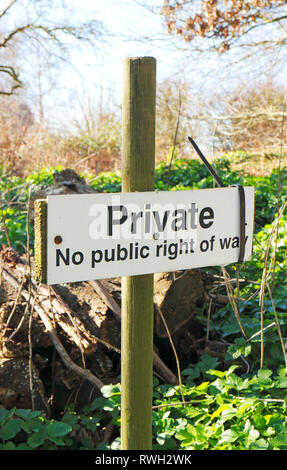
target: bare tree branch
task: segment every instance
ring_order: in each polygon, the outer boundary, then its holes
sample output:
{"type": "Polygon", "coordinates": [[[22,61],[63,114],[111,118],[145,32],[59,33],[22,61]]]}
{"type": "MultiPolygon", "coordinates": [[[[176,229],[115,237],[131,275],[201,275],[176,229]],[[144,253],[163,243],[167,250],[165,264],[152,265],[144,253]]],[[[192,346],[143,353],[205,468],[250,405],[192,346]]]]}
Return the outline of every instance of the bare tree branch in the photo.
{"type": "Polygon", "coordinates": [[[0,11],[0,19],[4,16],[13,5],[13,4],[17,2],[17,0],[11,0],[9,4],[7,6],[1,13],[0,11]]]}
{"type": "MultiPolygon", "coordinates": [[[[47,6],[43,0],[30,0],[27,4],[23,4],[22,0],[11,0],[6,7],[0,7],[0,49],[10,51],[12,56],[14,52],[20,44],[24,43],[28,45],[35,41],[39,44],[41,50],[47,54],[63,58],[67,58],[67,53],[71,45],[71,39],[88,43],[93,44],[103,35],[104,28],[101,22],[93,18],[88,20],[80,20],[78,15],[64,2],[55,2],[48,10],[47,6]],[[11,26],[12,22],[3,23],[3,18],[8,12],[13,20],[13,26],[11,26]],[[19,7],[25,7],[25,19],[19,18],[19,7]]],[[[4,79],[4,85],[0,93],[6,95],[12,95],[16,89],[24,86],[19,77],[21,73],[16,71],[16,67],[9,63],[9,57],[6,64],[0,66],[0,74],[4,79]],[[5,78],[9,80],[7,84],[5,78]]]]}

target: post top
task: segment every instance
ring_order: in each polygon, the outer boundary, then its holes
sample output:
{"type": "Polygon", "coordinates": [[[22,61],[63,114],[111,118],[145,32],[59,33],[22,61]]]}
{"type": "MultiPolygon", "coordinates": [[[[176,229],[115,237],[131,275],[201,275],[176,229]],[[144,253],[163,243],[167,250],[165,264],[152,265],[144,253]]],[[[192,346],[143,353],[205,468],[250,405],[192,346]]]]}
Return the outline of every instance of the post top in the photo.
{"type": "Polygon", "coordinates": [[[154,57],[150,56],[140,56],[136,57],[128,57],[124,60],[128,62],[137,61],[156,61],[156,59],[154,57]]]}

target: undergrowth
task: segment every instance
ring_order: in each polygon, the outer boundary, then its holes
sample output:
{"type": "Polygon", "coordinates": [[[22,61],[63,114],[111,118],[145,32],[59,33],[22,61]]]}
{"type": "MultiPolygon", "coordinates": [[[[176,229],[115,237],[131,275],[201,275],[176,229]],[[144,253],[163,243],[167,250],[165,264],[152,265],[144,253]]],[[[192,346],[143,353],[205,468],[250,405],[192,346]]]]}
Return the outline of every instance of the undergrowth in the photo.
{"type": "MultiPolygon", "coordinates": [[[[185,399],[182,403],[182,392],[179,387],[166,384],[159,384],[158,380],[154,379],[152,420],[153,424],[153,450],[287,450],[287,401],[286,397],[287,385],[287,369],[280,367],[274,375],[270,369],[260,369],[253,377],[247,378],[241,377],[235,373],[236,366],[232,366],[226,371],[207,369],[201,364],[202,382],[197,386],[187,371],[182,371],[185,378],[183,389],[185,399]]],[[[84,408],[80,415],[71,409],[67,409],[60,420],[49,420],[39,414],[41,412],[13,408],[9,410],[0,409],[0,450],[55,450],[64,448],[66,450],[120,450],[120,384],[104,386],[101,391],[102,395],[84,408]],[[108,416],[114,428],[112,443],[101,442],[98,432],[108,416]]]]}
{"type": "MultiPolygon", "coordinates": [[[[286,208],[287,168],[273,170],[269,176],[253,176],[243,172],[232,172],[229,159],[221,158],[216,161],[216,169],[225,185],[238,184],[255,187],[255,228],[252,260],[248,263],[226,267],[225,273],[218,268],[205,268],[222,280],[215,289],[220,293],[226,293],[226,275],[230,282],[229,296],[231,301],[226,305],[198,315],[198,319],[204,327],[208,338],[219,339],[229,347],[223,361],[204,353],[197,363],[192,363],[181,372],[183,389],[160,383],[154,378],[153,426],[153,449],[215,449],[219,450],[244,449],[256,450],[287,449],[287,412],[286,408],[287,374],[287,359],[285,350],[287,305],[286,253],[287,245],[287,223],[286,208]]],[[[102,388],[102,396],[83,409],[81,415],[71,409],[65,411],[59,420],[49,420],[36,411],[14,409],[8,410],[0,409],[0,436],[2,449],[116,449],[120,448],[120,385],[112,385],[102,388]],[[114,428],[110,443],[103,441],[101,430],[108,421],[114,428]]],[[[1,197],[1,222],[0,243],[9,245],[23,254],[27,241],[26,225],[28,193],[32,194],[53,183],[53,173],[62,167],[52,168],[33,173],[26,178],[13,177],[2,166],[0,183],[1,197]]],[[[159,190],[173,190],[200,189],[214,187],[214,180],[199,161],[176,159],[171,168],[164,161],[158,165],[155,172],[155,187],[159,190]]],[[[121,173],[117,171],[99,174],[95,179],[85,174],[86,181],[100,192],[121,192],[121,173]]],[[[33,226],[29,225],[31,248],[33,253],[33,226]]]]}

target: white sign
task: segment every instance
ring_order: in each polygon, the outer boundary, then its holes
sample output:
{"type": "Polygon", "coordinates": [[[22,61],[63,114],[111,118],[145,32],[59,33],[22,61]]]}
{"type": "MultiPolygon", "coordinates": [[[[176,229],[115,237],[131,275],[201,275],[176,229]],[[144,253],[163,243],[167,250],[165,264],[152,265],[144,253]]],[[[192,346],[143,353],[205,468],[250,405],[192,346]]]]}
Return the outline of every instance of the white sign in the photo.
{"type": "MultiPolygon", "coordinates": [[[[236,187],[183,191],[64,195],[48,196],[47,247],[47,284],[55,284],[178,270],[230,264],[238,261],[240,241],[239,192],[236,187]]],[[[245,187],[245,260],[251,259],[254,218],[254,187],[245,187]]]]}

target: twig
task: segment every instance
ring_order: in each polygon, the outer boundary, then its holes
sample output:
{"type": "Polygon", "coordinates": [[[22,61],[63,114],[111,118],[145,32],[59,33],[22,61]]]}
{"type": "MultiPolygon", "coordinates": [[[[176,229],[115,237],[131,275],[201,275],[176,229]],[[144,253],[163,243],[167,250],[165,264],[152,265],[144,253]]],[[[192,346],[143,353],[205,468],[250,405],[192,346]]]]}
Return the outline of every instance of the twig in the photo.
{"type": "Polygon", "coordinates": [[[32,345],[33,347],[31,333],[32,329],[32,325],[33,315],[34,306],[36,299],[36,295],[33,300],[33,304],[31,304],[31,308],[29,314],[28,331],[28,335],[29,355],[29,381],[31,396],[32,410],[34,410],[35,409],[34,396],[33,373],[33,367],[32,356],[33,350],[32,345]]]}
{"type": "MultiPolygon", "coordinates": [[[[88,370],[89,369],[84,369],[73,362],[58,338],[55,330],[48,316],[42,307],[36,302],[35,303],[34,308],[43,322],[46,328],[52,342],[60,357],[63,362],[67,367],[85,380],[87,380],[95,386],[100,389],[104,385],[102,381],[88,370]]],[[[14,276],[9,273],[7,269],[3,269],[3,274],[4,278],[12,285],[15,287],[19,287],[19,282],[14,276]]],[[[22,289],[21,293],[23,297],[27,300],[29,297],[29,293],[26,289],[22,289]]]]}
{"type": "MultiPolygon", "coordinates": [[[[84,349],[81,340],[80,333],[78,327],[78,326],[74,320],[70,310],[67,304],[61,298],[62,303],[64,303],[66,312],[71,323],[74,327],[79,340],[79,345],[81,353],[83,367],[86,368],[86,366],[84,354],[84,349]]],[[[49,286],[50,302],[53,311],[53,309],[51,296],[51,292],[53,292],[59,300],[59,296],[58,294],[53,287],[49,286]]]]}
{"type": "Polygon", "coordinates": [[[237,320],[242,334],[245,339],[247,339],[246,333],[245,332],[241,323],[240,317],[236,302],[235,302],[232,290],[232,286],[231,286],[228,274],[224,267],[221,267],[225,281],[226,289],[230,303],[231,303],[233,310],[237,320]]]}
{"type": "Polygon", "coordinates": [[[118,318],[119,320],[121,317],[121,309],[117,302],[115,300],[109,293],[107,289],[104,286],[101,281],[88,281],[88,282],[91,286],[97,293],[106,304],[115,314],[118,318]]]}
{"type": "Polygon", "coordinates": [[[212,297],[209,302],[208,308],[207,323],[206,339],[206,343],[207,342],[209,338],[210,322],[211,314],[211,310],[213,301],[212,297]]]}
{"type": "Polygon", "coordinates": [[[168,171],[168,176],[167,189],[169,189],[170,183],[170,175],[171,167],[174,156],[176,144],[177,137],[179,126],[180,119],[181,115],[181,107],[182,103],[181,98],[181,93],[179,89],[179,103],[177,120],[174,138],[173,144],[172,153],[169,164],[168,171]]]}
{"type": "Polygon", "coordinates": [[[157,309],[163,322],[169,338],[169,340],[173,350],[176,362],[177,368],[179,385],[182,397],[182,401],[185,402],[185,400],[182,387],[182,383],[180,367],[179,361],[175,346],[174,345],[171,334],[166,321],[163,315],[159,306],[157,306],[157,309]]]}
{"type": "MultiPolygon", "coordinates": [[[[156,409],[172,407],[177,406],[186,406],[190,404],[197,404],[201,405],[203,400],[201,399],[197,399],[199,400],[189,400],[184,402],[180,401],[181,402],[175,402],[157,405],[152,406],[152,409],[156,409]]],[[[285,403],[284,399],[267,398],[249,397],[245,397],[230,395],[228,396],[230,399],[241,400],[247,400],[251,398],[256,400],[257,401],[261,402],[280,403],[285,403]]]]}
{"type": "MultiPolygon", "coordinates": [[[[31,305],[32,281],[31,259],[30,256],[30,239],[29,224],[30,202],[31,189],[29,187],[28,192],[28,197],[26,219],[26,227],[27,245],[26,249],[27,257],[27,261],[29,274],[28,281],[28,297],[26,307],[27,305],[27,311],[30,305],[29,319],[28,324],[28,334],[29,356],[29,381],[31,396],[32,410],[34,410],[34,398],[33,375],[33,364],[32,360],[33,348],[31,335],[33,315],[33,308],[37,297],[34,298],[33,306],[31,305]]],[[[26,308],[22,318],[24,319],[26,308]]]]}
{"type": "MultiPolygon", "coordinates": [[[[18,304],[19,299],[21,295],[21,291],[23,287],[25,280],[25,276],[23,276],[17,293],[16,298],[8,318],[5,324],[5,326],[3,332],[3,339],[5,336],[5,334],[8,327],[13,316],[15,311],[18,304]]],[[[11,339],[11,336],[8,338],[11,339]]]]}
{"type": "Polygon", "coordinates": [[[272,295],[272,292],[270,287],[268,281],[266,283],[270,298],[272,306],[274,313],[276,324],[278,331],[279,336],[282,348],[285,363],[285,367],[287,367],[287,359],[286,352],[285,348],[282,334],[278,318],[272,295]]]}
{"type": "Polygon", "coordinates": [[[37,311],[47,330],[51,340],[54,346],[63,362],[67,367],[85,380],[87,380],[98,388],[100,389],[105,384],[97,377],[91,373],[89,369],[84,369],[73,362],[58,338],[51,322],[44,310],[36,305],[35,308],[37,311]]]}
{"type": "MultiPolygon", "coordinates": [[[[251,341],[252,339],[260,334],[261,334],[262,329],[261,331],[261,329],[255,333],[249,338],[248,337],[247,342],[251,341]]],[[[272,322],[272,323],[266,326],[263,330],[264,331],[265,331],[275,325],[277,324],[274,322],[272,322]]]]}
{"type": "MultiPolygon", "coordinates": [[[[84,349],[82,343],[82,339],[80,335],[80,332],[79,327],[73,317],[73,313],[69,306],[55,289],[54,287],[50,287],[51,290],[57,299],[59,303],[63,306],[68,317],[71,323],[74,327],[78,336],[79,342],[79,346],[81,350],[82,354],[82,359],[84,367],[85,367],[85,361],[83,356],[84,352],[84,349]]],[[[120,349],[104,340],[93,334],[93,338],[98,342],[104,345],[109,349],[113,350],[118,353],[120,353],[120,349]]]]}

